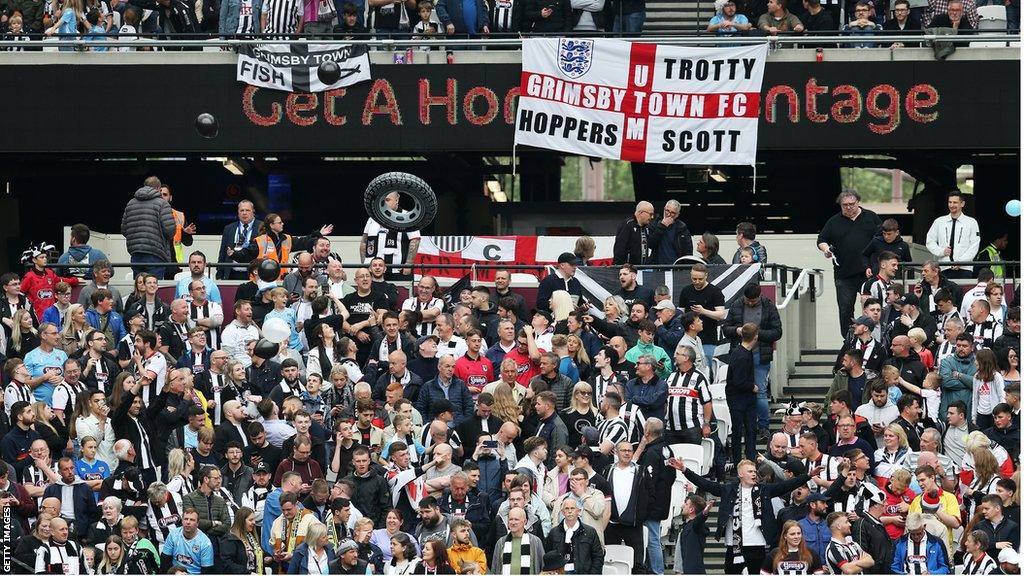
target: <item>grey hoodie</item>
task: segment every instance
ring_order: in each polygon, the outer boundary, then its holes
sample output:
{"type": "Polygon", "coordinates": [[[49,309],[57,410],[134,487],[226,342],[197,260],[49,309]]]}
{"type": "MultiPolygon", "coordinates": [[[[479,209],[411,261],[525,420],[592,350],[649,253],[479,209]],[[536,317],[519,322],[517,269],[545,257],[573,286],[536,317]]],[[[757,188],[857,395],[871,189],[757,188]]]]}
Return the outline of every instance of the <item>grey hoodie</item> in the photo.
{"type": "Polygon", "coordinates": [[[145,254],[158,257],[165,261],[172,261],[172,253],[170,249],[176,227],[170,205],[162,198],[158,189],[146,186],[138,189],[125,208],[121,225],[121,232],[125,237],[128,252],[132,255],[145,254]]]}

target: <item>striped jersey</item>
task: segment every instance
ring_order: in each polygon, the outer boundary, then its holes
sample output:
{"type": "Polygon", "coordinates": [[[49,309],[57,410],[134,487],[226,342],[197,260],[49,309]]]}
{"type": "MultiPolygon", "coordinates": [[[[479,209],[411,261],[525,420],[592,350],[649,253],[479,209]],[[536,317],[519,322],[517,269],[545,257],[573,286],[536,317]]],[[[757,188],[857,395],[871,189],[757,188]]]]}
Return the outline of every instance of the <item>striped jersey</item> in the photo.
{"type": "Polygon", "coordinates": [[[875,298],[884,303],[886,300],[886,291],[891,285],[891,280],[886,279],[881,276],[877,276],[864,282],[861,291],[862,295],[875,298]]]}
{"type": "MultiPolygon", "coordinates": [[[[403,310],[409,310],[421,312],[428,309],[436,309],[440,311],[444,311],[444,301],[439,298],[433,297],[425,303],[416,297],[410,297],[405,300],[400,308],[403,310]]],[[[418,336],[433,335],[436,324],[434,321],[425,321],[416,325],[416,332],[418,336]]]]}
{"type": "Polygon", "coordinates": [[[694,368],[685,373],[675,372],[667,378],[668,392],[666,430],[676,432],[692,428],[701,429],[704,424],[704,406],[712,401],[709,385],[704,375],[694,368]]]}
{"type": "Polygon", "coordinates": [[[1002,335],[1003,329],[1002,323],[997,320],[994,315],[990,314],[986,320],[980,323],[969,322],[965,328],[965,333],[972,336],[974,339],[976,348],[991,348],[995,340],[1002,335]]]}
{"type": "Polygon", "coordinates": [[[974,560],[972,556],[967,556],[962,574],[969,575],[978,575],[1001,574],[1000,568],[994,559],[987,554],[983,553],[980,560],[974,560]]]}
{"type": "MultiPolygon", "coordinates": [[[[809,471],[815,467],[821,465],[823,469],[820,474],[820,478],[827,481],[835,481],[840,480],[840,476],[838,468],[841,460],[824,453],[819,453],[819,457],[813,461],[807,458],[803,459],[802,462],[809,471]]],[[[825,492],[827,488],[823,487],[819,488],[813,481],[809,481],[808,485],[812,491],[825,492]]]]}
{"type": "Polygon", "coordinates": [[[263,32],[269,34],[275,33],[282,34],[292,34],[296,31],[303,6],[302,0],[268,0],[262,5],[261,14],[267,14],[267,25],[263,32]]]}
{"type": "Polygon", "coordinates": [[[620,442],[629,440],[628,428],[626,423],[620,415],[614,418],[600,421],[597,426],[598,432],[599,443],[606,441],[612,442],[613,446],[620,442]]]}
{"type": "Polygon", "coordinates": [[[862,553],[862,549],[858,544],[848,537],[846,541],[839,541],[834,538],[831,539],[826,549],[826,561],[830,574],[843,574],[842,567],[848,563],[859,559],[862,553]]]}
{"type": "Polygon", "coordinates": [[[928,573],[927,566],[927,552],[928,538],[926,535],[919,544],[911,538],[907,538],[906,547],[906,556],[903,565],[904,574],[913,575],[920,575],[928,573]]]}

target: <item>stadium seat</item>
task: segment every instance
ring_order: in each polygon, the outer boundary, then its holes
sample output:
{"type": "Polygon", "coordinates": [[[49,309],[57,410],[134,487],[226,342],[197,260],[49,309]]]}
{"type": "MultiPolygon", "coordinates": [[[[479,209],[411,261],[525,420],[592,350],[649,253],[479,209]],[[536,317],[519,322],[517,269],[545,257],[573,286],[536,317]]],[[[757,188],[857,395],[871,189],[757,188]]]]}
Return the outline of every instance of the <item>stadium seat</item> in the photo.
{"type": "Polygon", "coordinates": [[[603,570],[603,574],[619,574],[626,575],[631,574],[633,566],[633,551],[632,547],[624,545],[607,545],[605,548],[605,565],[603,570]]]}
{"type": "Polygon", "coordinates": [[[715,417],[718,422],[718,432],[719,438],[723,446],[727,444],[729,436],[731,432],[731,417],[726,398],[724,378],[724,373],[727,368],[726,364],[720,364],[719,369],[722,374],[722,378],[721,383],[716,383],[709,386],[711,392],[713,411],[715,417]]]}
{"type": "Polygon", "coordinates": [[[701,445],[703,449],[703,454],[702,469],[710,471],[714,461],[715,445],[712,439],[703,437],[701,445]]]}
{"type": "Polygon", "coordinates": [[[687,444],[680,443],[668,445],[674,456],[685,464],[687,468],[702,476],[706,474],[710,468],[710,465],[705,466],[704,449],[701,445],[687,444]]]}

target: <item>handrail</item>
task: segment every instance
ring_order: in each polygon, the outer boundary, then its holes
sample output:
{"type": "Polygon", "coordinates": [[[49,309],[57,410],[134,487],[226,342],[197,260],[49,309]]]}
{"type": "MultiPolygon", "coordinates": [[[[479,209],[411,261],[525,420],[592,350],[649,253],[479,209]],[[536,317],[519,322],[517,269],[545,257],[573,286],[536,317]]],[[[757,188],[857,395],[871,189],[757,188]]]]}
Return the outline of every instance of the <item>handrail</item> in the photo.
{"type": "MultiPolygon", "coordinates": [[[[124,41],[106,37],[100,40],[68,39],[55,39],[23,41],[0,40],[0,48],[52,47],[81,48],[136,48],[140,47],[225,48],[271,44],[302,45],[313,43],[332,45],[361,45],[386,49],[413,47],[426,47],[449,48],[456,46],[521,46],[523,38],[450,38],[435,40],[393,39],[353,39],[349,40],[328,38],[276,39],[226,39],[220,38],[191,40],[172,38],[164,39],[140,38],[124,41]]],[[[957,36],[940,35],[876,34],[871,36],[855,35],[747,37],[735,37],[707,35],[681,36],[643,36],[629,40],[668,45],[701,45],[712,43],[719,46],[734,45],[768,44],[773,48],[789,45],[813,44],[863,44],[873,37],[889,42],[966,42],[983,40],[989,42],[1020,42],[1021,35],[1002,32],[982,33],[957,36]]],[[[889,49],[887,45],[879,49],[889,49]]]]}
{"type": "Polygon", "coordinates": [[[801,293],[806,292],[806,289],[802,289],[804,282],[808,281],[813,277],[819,278],[818,286],[815,290],[815,296],[821,296],[823,293],[823,273],[820,269],[804,268],[799,274],[793,284],[793,288],[789,290],[782,303],[775,306],[780,310],[787,308],[790,302],[798,298],[801,293]]]}

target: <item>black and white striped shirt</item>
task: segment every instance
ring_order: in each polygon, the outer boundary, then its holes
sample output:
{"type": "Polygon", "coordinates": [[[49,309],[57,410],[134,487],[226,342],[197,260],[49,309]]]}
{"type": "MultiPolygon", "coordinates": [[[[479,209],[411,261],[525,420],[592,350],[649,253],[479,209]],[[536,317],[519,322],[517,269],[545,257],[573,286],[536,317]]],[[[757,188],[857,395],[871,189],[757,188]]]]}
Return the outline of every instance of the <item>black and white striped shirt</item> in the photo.
{"type": "Polygon", "coordinates": [[[493,22],[495,31],[502,32],[515,32],[513,16],[514,6],[515,0],[495,0],[493,11],[493,22]]]}
{"type": "Polygon", "coordinates": [[[685,373],[676,372],[667,377],[668,391],[668,405],[666,425],[666,431],[680,432],[684,430],[693,428],[700,429],[704,424],[704,406],[712,401],[709,385],[704,375],[694,368],[685,373]]]}
{"type": "Polygon", "coordinates": [[[603,401],[605,393],[606,393],[610,385],[619,382],[617,375],[613,372],[610,376],[606,378],[599,372],[591,377],[589,381],[592,387],[594,401],[599,405],[603,401]]]}
{"type": "Polygon", "coordinates": [[[881,276],[876,276],[875,278],[867,280],[863,285],[861,291],[863,295],[875,298],[881,302],[885,302],[886,292],[891,285],[891,280],[886,279],[881,276]]]}
{"type": "Polygon", "coordinates": [[[147,508],[147,519],[151,534],[155,534],[157,542],[161,545],[168,536],[173,528],[181,525],[182,498],[177,493],[169,492],[166,501],[160,508],[156,508],[151,501],[147,508]]]}
{"type": "Polygon", "coordinates": [[[257,26],[254,22],[253,17],[253,13],[252,0],[241,0],[239,10],[238,25],[236,31],[237,34],[250,34],[255,32],[257,26]]]}
{"type": "Polygon", "coordinates": [[[973,557],[967,556],[962,574],[969,575],[978,575],[1001,574],[1000,568],[994,559],[987,554],[983,553],[980,559],[976,561],[973,557]]]}
{"type": "MultiPolygon", "coordinates": [[[[419,230],[403,232],[383,227],[370,217],[365,226],[363,232],[367,237],[366,246],[366,264],[374,257],[380,257],[388,264],[396,265],[405,263],[406,254],[410,240],[421,238],[419,230]]],[[[375,27],[392,28],[399,28],[399,19],[395,14],[395,7],[391,5],[372,9],[375,14],[375,27]],[[378,26],[377,18],[387,20],[387,24],[378,26]]],[[[400,10],[405,10],[404,4],[398,6],[400,10]]]]}
{"type": "Polygon", "coordinates": [[[928,573],[927,566],[927,552],[928,538],[926,535],[919,544],[911,538],[907,538],[906,556],[903,566],[904,574],[913,575],[920,575],[928,573]]]}
{"type": "Polygon", "coordinates": [[[997,320],[991,313],[988,318],[983,322],[977,324],[972,322],[967,324],[964,332],[974,338],[976,348],[991,348],[995,339],[1002,335],[1003,330],[1002,323],[997,320]]]}
{"type": "Polygon", "coordinates": [[[612,442],[613,446],[620,442],[629,440],[628,428],[626,423],[621,416],[599,422],[598,427],[598,433],[599,443],[606,441],[612,442]]]}
{"type": "Polygon", "coordinates": [[[297,28],[299,20],[302,14],[303,4],[300,0],[268,0],[263,4],[261,14],[267,14],[267,24],[263,32],[269,34],[294,34],[297,28]]]}
{"type": "Polygon", "coordinates": [[[636,447],[642,437],[646,418],[638,406],[628,401],[620,410],[620,415],[625,422],[628,435],[628,440],[636,447]]]}
{"type": "Polygon", "coordinates": [[[63,381],[54,388],[52,399],[52,407],[56,410],[63,410],[69,418],[74,409],[76,400],[78,394],[86,391],[87,386],[80,381],[74,384],[63,381]]]}
{"type": "MultiPolygon", "coordinates": [[[[813,461],[807,458],[803,459],[802,462],[809,471],[819,465],[823,467],[820,477],[824,480],[829,481],[836,481],[840,479],[840,475],[838,470],[840,459],[828,455],[824,453],[819,453],[819,458],[813,461]]],[[[823,487],[819,487],[812,481],[807,484],[814,491],[825,492],[827,488],[823,487]]]]}
{"type": "Polygon", "coordinates": [[[935,366],[939,368],[943,359],[955,353],[955,341],[945,341],[937,348],[935,356],[935,366]]]}
{"type": "Polygon", "coordinates": [[[848,563],[859,559],[862,553],[862,549],[858,544],[847,537],[847,541],[843,542],[832,538],[829,543],[826,550],[826,563],[831,574],[843,574],[842,567],[848,563]]]}
{"type": "MultiPolygon", "coordinates": [[[[403,303],[401,309],[404,310],[423,311],[429,309],[436,309],[440,311],[444,311],[444,301],[439,298],[432,298],[426,302],[421,301],[418,297],[409,297],[403,303]]],[[[418,336],[433,335],[436,324],[434,321],[425,321],[415,325],[418,336]]]]}
{"type": "MultiPolygon", "coordinates": [[[[215,302],[207,300],[202,306],[196,306],[193,302],[189,307],[189,316],[193,324],[198,320],[212,318],[218,316],[223,317],[223,311],[221,306],[215,302]]],[[[220,327],[208,329],[206,335],[207,347],[212,350],[220,349],[220,327]]],[[[190,350],[190,345],[186,347],[190,350]]]]}

